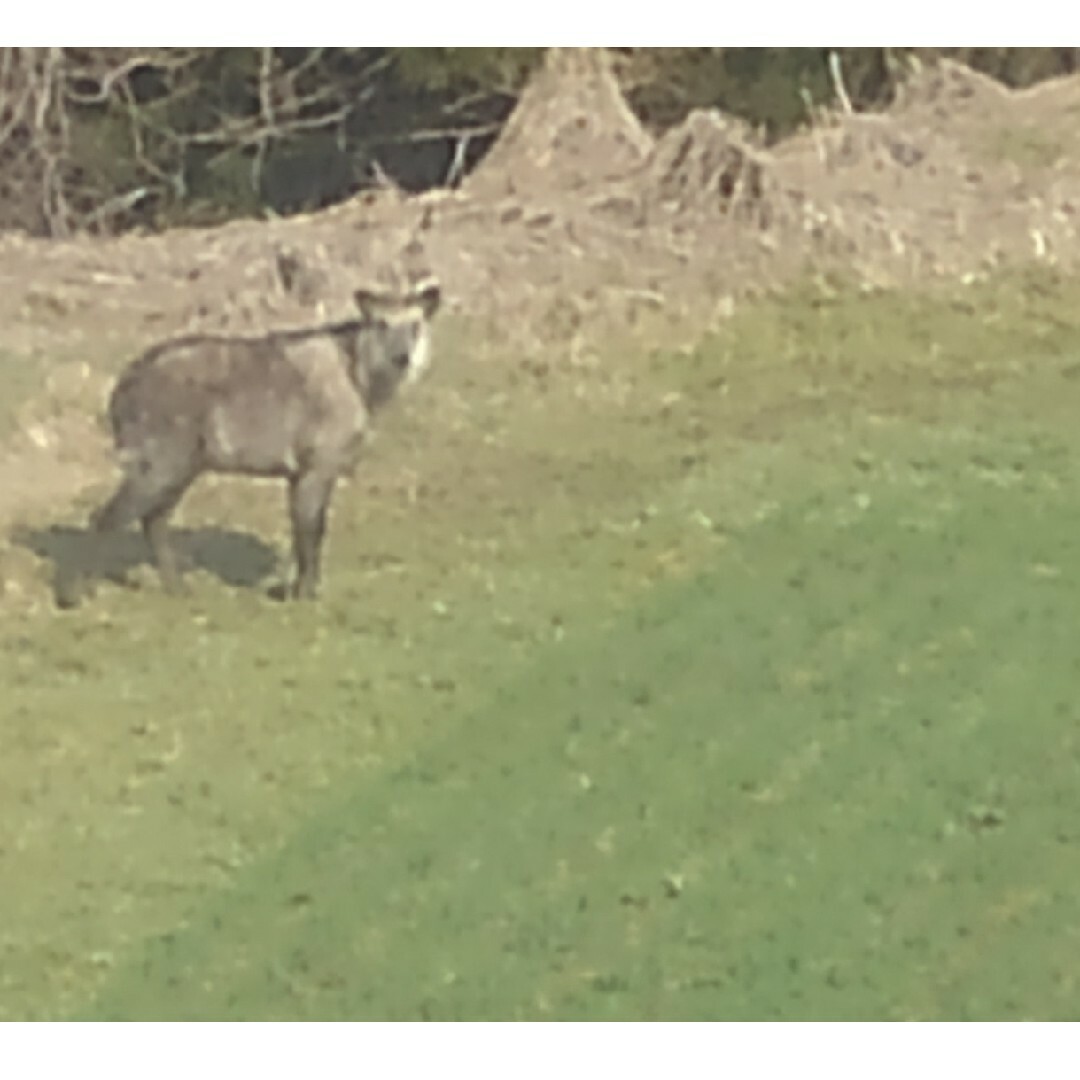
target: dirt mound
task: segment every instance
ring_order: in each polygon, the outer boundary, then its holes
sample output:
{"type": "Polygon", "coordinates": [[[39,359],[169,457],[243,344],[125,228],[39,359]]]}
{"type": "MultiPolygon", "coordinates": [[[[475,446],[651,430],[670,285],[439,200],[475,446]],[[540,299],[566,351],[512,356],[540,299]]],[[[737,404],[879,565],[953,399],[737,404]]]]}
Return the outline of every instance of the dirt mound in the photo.
{"type": "Polygon", "coordinates": [[[550,49],[541,68],[527,86],[494,147],[466,182],[466,189],[471,195],[486,196],[541,191],[573,192],[592,187],[639,165],[652,147],[652,141],[624,100],[611,66],[610,56],[601,49],[550,49]]]}
{"type": "Polygon", "coordinates": [[[879,173],[894,169],[910,170],[929,165],[941,165],[949,155],[941,153],[943,146],[931,146],[923,134],[907,130],[891,117],[875,116],[852,116],[845,118],[841,125],[826,134],[821,144],[824,148],[823,162],[827,169],[862,167],[879,173]]]}
{"type": "Polygon", "coordinates": [[[644,213],[649,217],[660,211],[679,215],[709,213],[731,214],[743,220],[767,226],[772,216],[771,199],[775,194],[765,155],[753,146],[746,125],[715,110],[696,110],[680,125],[666,133],[658,142],[638,178],[644,213]]]}
{"type": "Polygon", "coordinates": [[[819,201],[840,197],[843,192],[863,191],[876,203],[905,203],[910,192],[923,202],[926,184],[945,195],[949,184],[960,184],[974,169],[960,145],[932,128],[904,116],[855,114],[835,117],[829,127],[817,128],[788,140],[775,150],[776,169],[784,183],[819,201]]]}
{"type": "Polygon", "coordinates": [[[910,113],[930,114],[945,119],[951,118],[959,112],[979,112],[988,117],[1010,97],[1010,91],[1001,83],[956,61],[942,59],[930,66],[917,68],[898,87],[891,112],[895,115],[910,113]]]}

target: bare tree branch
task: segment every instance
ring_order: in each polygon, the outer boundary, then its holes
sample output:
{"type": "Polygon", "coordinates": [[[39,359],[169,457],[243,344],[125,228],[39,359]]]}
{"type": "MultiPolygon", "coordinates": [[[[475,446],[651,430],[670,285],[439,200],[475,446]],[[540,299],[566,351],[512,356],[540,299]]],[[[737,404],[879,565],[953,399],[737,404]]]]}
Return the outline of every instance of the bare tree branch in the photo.
{"type": "Polygon", "coordinates": [[[59,236],[84,229],[113,231],[177,212],[219,185],[227,204],[235,162],[241,165],[242,184],[259,205],[272,167],[323,144],[344,162],[337,183],[348,182],[362,162],[371,170],[367,182],[379,183],[382,166],[372,162],[375,150],[444,139],[452,144],[448,181],[455,184],[463,174],[472,139],[494,134],[500,125],[486,120],[503,110],[501,90],[469,91],[455,98],[418,89],[415,98],[392,98],[394,50],[316,48],[283,50],[266,47],[249,49],[177,48],[2,48],[0,58],[0,229],[16,226],[59,236]]]}

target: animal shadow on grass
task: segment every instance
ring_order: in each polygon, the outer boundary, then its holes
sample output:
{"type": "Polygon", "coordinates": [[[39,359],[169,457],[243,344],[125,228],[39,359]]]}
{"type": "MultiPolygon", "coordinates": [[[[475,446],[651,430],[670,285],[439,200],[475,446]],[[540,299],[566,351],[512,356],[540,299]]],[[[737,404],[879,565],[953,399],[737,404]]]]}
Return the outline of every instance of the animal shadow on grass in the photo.
{"type": "MultiPolygon", "coordinates": [[[[90,529],[72,526],[54,525],[44,529],[19,528],[12,533],[13,541],[52,563],[54,596],[59,607],[72,607],[78,603],[95,581],[107,580],[124,585],[131,585],[129,574],[138,567],[153,564],[149,546],[141,533],[135,530],[99,534],[90,529]]],[[[228,585],[255,589],[279,568],[279,559],[275,550],[251,534],[215,527],[191,529],[173,528],[170,532],[170,542],[182,569],[206,570],[228,585]]]]}

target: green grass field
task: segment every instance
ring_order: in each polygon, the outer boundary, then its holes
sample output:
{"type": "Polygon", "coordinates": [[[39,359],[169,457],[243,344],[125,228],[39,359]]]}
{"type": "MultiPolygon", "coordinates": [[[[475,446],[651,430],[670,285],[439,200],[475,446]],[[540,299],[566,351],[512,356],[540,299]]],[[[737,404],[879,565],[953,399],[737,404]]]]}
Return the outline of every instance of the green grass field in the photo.
{"type": "MultiPolygon", "coordinates": [[[[1080,951],[1080,826],[1074,803],[1080,772],[1080,529],[1076,376],[1080,371],[1080,281],[1028,271],[939,294],[869,295],[820,283],[746,309],[688,353],[641,349],[606,358],[582,395],[558,369],[543,388],[484,369],[466,424],[425,426],[433,396],[387,420],[371,469],[377,478],[402,458],[425,479],[415,506],[388,489],[344,491],[335,502],[324,599],[316,605],[277,605],[242,570],[284,543],[281,492],[237,481],[202,487],[181,515],[197,563],[189,598],[104,582],[81,608],[1,611],[0,1016],[132,1019],[1075,1019],[1080,951]]],[[[79,513],[30,524],[43,594],[79,513]]],[[[468,395],[467,334],[458,328],[443,364],[468,395]]]]}

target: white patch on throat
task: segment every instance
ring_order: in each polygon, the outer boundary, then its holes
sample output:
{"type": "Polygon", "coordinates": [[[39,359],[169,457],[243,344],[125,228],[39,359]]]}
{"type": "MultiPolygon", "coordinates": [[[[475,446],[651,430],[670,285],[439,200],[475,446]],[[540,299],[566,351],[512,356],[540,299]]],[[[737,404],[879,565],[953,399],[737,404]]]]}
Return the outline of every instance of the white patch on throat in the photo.
{"type": "Polygon", "coordinates": [[[413,348],[405,381],[407,383],[412,383],[420,379],[430,365],[430,334],[428,326],[425,322],[421,327],[415,344],[413,348]]]}

